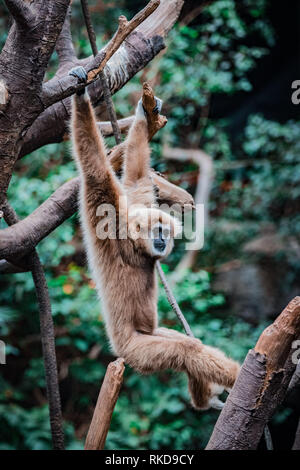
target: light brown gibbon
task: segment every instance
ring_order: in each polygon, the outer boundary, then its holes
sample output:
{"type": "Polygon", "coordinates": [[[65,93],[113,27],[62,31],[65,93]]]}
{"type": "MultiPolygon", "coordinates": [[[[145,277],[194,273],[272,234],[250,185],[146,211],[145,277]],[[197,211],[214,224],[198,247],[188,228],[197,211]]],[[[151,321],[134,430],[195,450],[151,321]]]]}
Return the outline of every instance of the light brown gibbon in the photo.
{"type": "MultiPolygon", "coordinates": [[[[126,363],[142,374],[147,374],[170,368],[187,373],[193,406],[198,409],[221,408],[223,404],[217,395],[232,387],[239,371],[239,364],[225,356],[220,350],[205,345],[199,340],[169,329],[158,327],[157,310],[157,283],[155,271],[155,261],[167,256],[172,249],[174,237],[178,229],[178,224],[175,219],[158,208],[150,175],[150,155],[147,122],[141,100],[137,106],[135,118],[127,136],[122,180],[117,178],[107,157],[104,141],[97,126],[94,112],[87,92],[83,87],[73,98],[72,121],[71,126],[75,158],[81,177],[81,219],[89,265],[103,304],[106,329],[114,353],[124,358],[126,363]],[[103,204],[110,204],[115,208],[117,219],[117,235],[115,239],[109,238],[102,239],[97,236],[97,227],[101,218],[96,209],[103,204]],[[120,228],[128,223],[128,237],[120,237],[120,228]],[[135,204],[142,204],[145,209],[137,208],[135,204]]],[[[69,73],[83,83],[87,80],[86,71],[81,67],[75,67],[69,73]]],[[[155,113],[160,112],[162,100],[156,99],[155,113]]]]}

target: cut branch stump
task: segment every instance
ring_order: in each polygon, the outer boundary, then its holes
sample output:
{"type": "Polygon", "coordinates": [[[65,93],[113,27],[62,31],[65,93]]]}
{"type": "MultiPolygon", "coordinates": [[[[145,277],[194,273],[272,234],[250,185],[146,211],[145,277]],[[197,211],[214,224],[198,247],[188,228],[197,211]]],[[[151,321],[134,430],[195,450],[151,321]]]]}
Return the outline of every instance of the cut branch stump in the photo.
{"type": "Polygon", "coordinates": [[[117,360],[109,364],[101,387],[91,423],[87,436],[85,444],[85,450],[102,450],[104,447],[107,435],[109,429],[114,408],[116,404],[123,381],[123,375],[125,367],[124,364],[124,359],[118,358],[117,360]]]}

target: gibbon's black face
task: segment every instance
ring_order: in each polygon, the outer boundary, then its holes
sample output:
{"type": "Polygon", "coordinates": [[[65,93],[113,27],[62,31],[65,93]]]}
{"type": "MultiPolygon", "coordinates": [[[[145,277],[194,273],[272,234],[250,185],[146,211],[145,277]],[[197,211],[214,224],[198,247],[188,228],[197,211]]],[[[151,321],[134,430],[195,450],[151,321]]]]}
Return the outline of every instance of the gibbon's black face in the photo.
{"type": "Polygon", "coordinates": [[[152,230],[152,236],[153,250],[159,254],[164,255],[167,246],[170,239],[170,230],[166,227],[164,227],[160,224],[152,230]]]}
{"type": "Polygon", "coordinates": [[[155,259],[163,258],[169,255],[172,250],[174,237],[179,234],[181,230],[179,222],[174,218],[156,208],[153,209],[148,208],[144,209],[138,209],[129,213],[129,224],[128,228],[129,236],[135,243],[136,248],[143,251],[155,259]]]}

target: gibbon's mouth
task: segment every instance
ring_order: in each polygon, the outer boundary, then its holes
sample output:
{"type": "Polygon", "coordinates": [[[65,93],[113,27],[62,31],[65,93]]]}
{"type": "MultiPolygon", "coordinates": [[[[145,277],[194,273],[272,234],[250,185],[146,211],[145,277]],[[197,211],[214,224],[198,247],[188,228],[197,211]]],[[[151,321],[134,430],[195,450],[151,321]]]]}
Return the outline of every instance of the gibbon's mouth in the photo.
{"type": "Polygon", "coordinates": [[[166,246],[166,244],[164,240],[160,238],[156,239],[154,239],[153,244],[154,247],[157,252],[161,253],[165,250],[166,246]]]}

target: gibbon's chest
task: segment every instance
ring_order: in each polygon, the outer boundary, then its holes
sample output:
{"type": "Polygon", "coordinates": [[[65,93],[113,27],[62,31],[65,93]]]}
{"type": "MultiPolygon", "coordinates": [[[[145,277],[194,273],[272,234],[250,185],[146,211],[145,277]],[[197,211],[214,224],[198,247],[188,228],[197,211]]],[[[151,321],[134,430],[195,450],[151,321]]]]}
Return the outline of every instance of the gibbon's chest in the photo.
{"type": "Polygon", "coordinates": [[[120,254],[117,249],[110,250],[108,245],[102,248],[101,262],[98,264],[101,272],[101,285],[102,296],[109,311],[118,315],[124,315],[124,311],[130,317],[132,322],[135,323],[135,318],[145,315],[148,319],[156,315],[157,293],[156,278],[153,264],[145,262],[139,266],[129,264],[120,254]]]}

